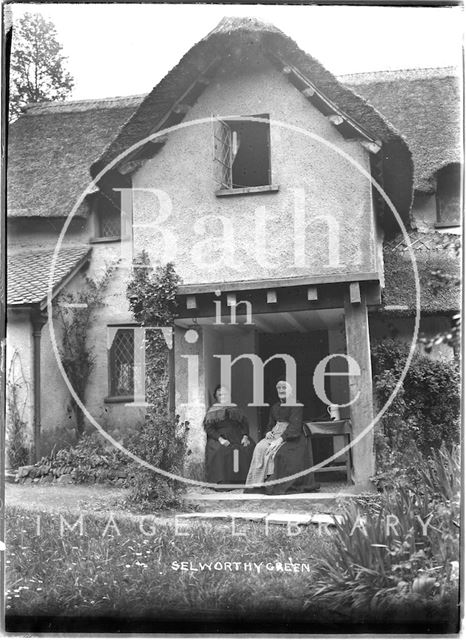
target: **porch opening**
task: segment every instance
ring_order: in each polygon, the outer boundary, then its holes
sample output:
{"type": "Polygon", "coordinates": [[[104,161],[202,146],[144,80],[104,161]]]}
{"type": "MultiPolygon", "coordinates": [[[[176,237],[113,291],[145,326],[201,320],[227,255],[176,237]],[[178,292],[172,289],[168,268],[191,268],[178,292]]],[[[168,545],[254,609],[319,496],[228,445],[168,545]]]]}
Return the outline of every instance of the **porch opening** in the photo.
{"type": "MultiPolygon", "coordinates": [[[[238,317],[236,325],[228,324],[231,318],[223,315],[221,324],[213,318],[198,318],[197,326],[202,335],[202,344],[199,348],[201,391],[207,409],[214,401],[212,393],[220,381],[220,360],[216,355],[230,355],[232,360],[242,355],[255,354],[264,362],[276,354],[289,354],[296,362],[296,400],[303,404],[303,422],[319,422],[329,420],[328,406],[316,393],[313,382],[314,371],[321,360],[331,354],[346,354],[346,340],[343,308],[256,314],[251,325],[244,324],[245,317],[238,317]]],[[[276,384],[278,380],[285,378],[285,362],[279,358],[272,359],[264,368],[263,376],[264,400],[269,406],[263,407],[247,406],[253,402],[253,365],[250,359],[242,358],[231,367],[231,401],[236,404],[247,417],[250,427],[250,434],[256,443],[265,436],[271,406],[277,402],[276,384]]],[[[347,444],[343,435],[332,437],[312,438],[312,447],[315,463],[325,460],[347,444]]],[[[348,376],[325,376],[325,394],[332,404],[346,404],[349,397],[348,376]]],[[[320,473],[318,482],[346,482],[345,456],[340,456],[332,465],[341,463],[341,472],[320,473]]],[[[345,358],[334,358],[329,363],[325,371],[336,374],[348,372],[345,358]]],[[[181,332],[193,326],[186,320],[179,320],[177,324],[181,332]]],[[[349,408],[340,408],[340,419],[349,419],[349,408]]],[[[182,389],[178,389],[178,394],[185,395],[182,389]]]]}

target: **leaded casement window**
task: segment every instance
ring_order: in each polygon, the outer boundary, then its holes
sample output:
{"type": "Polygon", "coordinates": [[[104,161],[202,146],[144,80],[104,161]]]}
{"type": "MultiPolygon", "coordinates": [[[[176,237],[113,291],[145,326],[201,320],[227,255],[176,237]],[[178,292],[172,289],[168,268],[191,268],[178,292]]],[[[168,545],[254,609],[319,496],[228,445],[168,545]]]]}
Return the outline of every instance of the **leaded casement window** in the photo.
{"type": "Polygon", "coordinates": [[[120,196],[119,192],[112,192],[108,193],[100,192],[97,196],[95,209],[96,215],[96,229],[95,234],[97,239],[108,240],[119,240],[121,237],[121,221],[120,196]]]}
{"type": "Polygon", "coordinates": [[[270,125],[268,114],[260,114],[250,118],[261,118],[263,121],[251,120],[247,118],[238,120],[215,118],[213,122],[214,159],[217,187],[221,190],[235,190],[271,186],[270,125]]]}
{"type": "Polygon", "coordinates": [[[109,370],[110,396],[115,397],[132,397],[134,394],[134,333],[133,329],[118,328],[115,334],[109,352],[109,370]]]}

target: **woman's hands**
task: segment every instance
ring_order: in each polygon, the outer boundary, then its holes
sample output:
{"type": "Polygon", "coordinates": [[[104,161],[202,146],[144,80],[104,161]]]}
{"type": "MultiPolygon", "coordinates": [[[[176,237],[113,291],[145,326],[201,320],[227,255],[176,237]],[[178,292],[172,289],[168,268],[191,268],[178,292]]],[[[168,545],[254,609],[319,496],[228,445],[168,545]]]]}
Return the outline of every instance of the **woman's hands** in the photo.
{"type": "Polygon", "coordinates": [[[265,438],[267,440],[273,440],[274,438],[274,437],[271,431],[270,431],[266,433],[265,438]]]}
{"type": "Polygon", "coordinates": [[[249,437],[247,435],[243,435],[241,442],[242,445],[246,447],[247,446],[249,446],[250,442],[249,437]]]}
{"type": "Polygon", "coordinates": [[[274,451],[278,449],[284,441],[282,437],[278,437],[277,439],[273,440],[274,441],[270,443],[269,447],[269,451],[274,451]]]}
{"type": "Polygon", "coordinates": [[[229,440],[226,439],[220,436],[218,439],[219,443],[223,446],[229,446],[230,444],[229,440]]]}

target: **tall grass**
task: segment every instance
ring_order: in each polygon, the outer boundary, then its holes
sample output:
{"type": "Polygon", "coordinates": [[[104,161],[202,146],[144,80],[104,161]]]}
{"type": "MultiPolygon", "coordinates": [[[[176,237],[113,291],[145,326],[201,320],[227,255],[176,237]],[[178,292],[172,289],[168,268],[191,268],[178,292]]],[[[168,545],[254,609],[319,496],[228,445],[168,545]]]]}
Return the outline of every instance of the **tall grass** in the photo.
{"type": "Polygon", "coordinates": [[[317,575],[309,590],[308,606],[325,605],[345,616],[374,615],[386,618],[395,615],[434,616],[451,615],[454,621],[458,599],[459,522],[459,448],[448,449],[443,447],[428,459],[419,454],[418,458],[419,490],[413,491],[403,484],[384,494],[378,507],[363,512],[354,504],[346,507],[342,522],[338,523],[333,549],[324,549],[322,558],[316,567],[317,575]]]}
{"type": "MultiPolygon", "coordinates": [[[[180,525],[179,532],[184,535],[175,535],[174,520],[154,524],[153,535],[144,535],[136,519],[115,519],[119,534],[112,524],[103,536],[108,517],[83,516],[84,529],[82,537],[77,526],[72,532],[66,528],[60,534],[60,514],[33,513],[16,508],[9,510],[7,541],[7,614],[27,616],[39,615],[118,616],[125,618],[164,615],[174,611],[178,615],[203,612],[210,614],[217,612],[254,615],[266,612],[271,616],[289,615],[293,611],[303,612],[304,599],[309,573],[288,573],[277,571],[176,571],[172,569],[172,562],[279,562],[312,563],[311,553],[320,555],[329,544],[328,536],[320,536],[315,529],[303,529],[299,535],[289,536],[285,527],[271,525],[267,537],[264,525],[237,521],[234,536],[230,524],[195,523],[180,525]],[[38,535],[36,517],[40,515],[40,531],[38,535]]],[[[62,515],[70,525],[77,521],[77,515],[69,513],[62,515]]],[[[149,534],[151,522],[148,518],[144,523],[145,531],[149,534]]]]}

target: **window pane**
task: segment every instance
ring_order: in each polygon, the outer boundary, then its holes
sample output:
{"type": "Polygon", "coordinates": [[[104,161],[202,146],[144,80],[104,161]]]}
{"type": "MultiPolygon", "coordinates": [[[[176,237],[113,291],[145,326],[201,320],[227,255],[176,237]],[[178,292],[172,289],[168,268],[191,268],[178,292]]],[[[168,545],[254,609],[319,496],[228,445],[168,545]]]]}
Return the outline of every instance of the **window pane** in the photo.
{"type": "Polygon", "coordinates": [[[119,329],[116,334],[112,345],[110,362],[111,366],[111,395],[118,396],[132,396],[134,392],[134,332],[130,329],[119,329]]]}
{"type": "Polygon", "coordinates": [[[109,212],[105,212],[100,214],[100,237],[104,238],[107,237],[120,237],[121,231],[121,221],[120,217],[118,213],[109,212]]]}
{"type": "Polygon", "coordinates": [[[112,194],[101,193],[97,203],[97,211],[99,231],[99,237],[104,238],[109,238],[113,237],[120,238],[121,234],[121,214],[119,204],[119,194],[111,193],[112,194]]]}
{"type": "Polygon", "coordinates": [[[258,122],[245,120],[231,123],[232,130],[236,133],[236,154],[233,161],[232,174],[233,188],[261,186],[265,186],[270,184],[270,129],[269,122],[258,122]]]}

